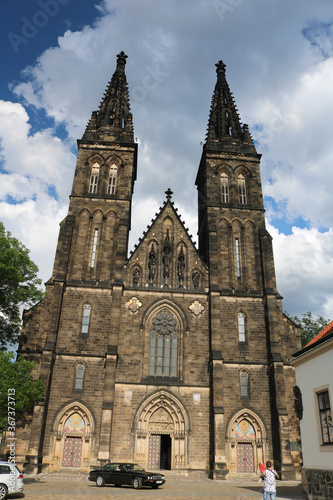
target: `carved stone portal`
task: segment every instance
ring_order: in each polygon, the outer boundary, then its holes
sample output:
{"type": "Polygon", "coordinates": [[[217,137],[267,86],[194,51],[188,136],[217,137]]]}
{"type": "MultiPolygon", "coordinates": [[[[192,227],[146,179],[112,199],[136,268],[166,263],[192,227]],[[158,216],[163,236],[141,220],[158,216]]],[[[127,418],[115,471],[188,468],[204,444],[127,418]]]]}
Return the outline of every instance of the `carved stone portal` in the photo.
{"type": "Polygon", "coordinates": [[[172,419],[170,415],[165,409],[161,408],[154,412],[149,421],[149,423],[148,427],[149,431],[155,431],[164,432],[166,431],[173,432],[174,428],[174,424],[172,419]]]}

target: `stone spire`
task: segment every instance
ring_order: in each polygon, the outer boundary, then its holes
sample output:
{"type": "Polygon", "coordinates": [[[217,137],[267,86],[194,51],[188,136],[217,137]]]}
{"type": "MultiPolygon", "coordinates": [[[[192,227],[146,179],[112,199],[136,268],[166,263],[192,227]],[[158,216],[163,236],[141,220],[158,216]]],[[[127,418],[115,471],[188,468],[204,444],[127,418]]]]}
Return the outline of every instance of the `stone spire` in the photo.
{"type": "Polygon", "coordinates": [[[117,56],[117,64],[116,69],[106,89],[98,111],[93,112],[82,139],[93,140],[98,140],[110,142],[134,143],[134,137],[132,115],[130,111],[129,95],[125,71],[125,67],[127,56],[123,51],[117,56]]]}
{"type": "Polygon", "coordinates": [[[239,151],[251,153],[257,153],[252,139],[249,133],[247,125],[242,126],[240,120],[234,100],[228,84],[226,80],[225,72],[226,66],[221,60],[216,64],[217,80],[212,100],[206,139],[206,147],[209,149],[231,151],[239,151]]]}

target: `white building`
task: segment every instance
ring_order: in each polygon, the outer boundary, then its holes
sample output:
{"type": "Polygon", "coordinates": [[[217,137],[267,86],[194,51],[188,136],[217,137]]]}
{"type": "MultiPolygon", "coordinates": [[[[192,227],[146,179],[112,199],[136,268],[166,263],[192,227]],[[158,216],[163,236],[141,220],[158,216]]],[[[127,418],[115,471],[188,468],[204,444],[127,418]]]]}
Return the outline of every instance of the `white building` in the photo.
{"type": "Polygon", "coordinates": [[[295,353],[291,364],[295,367],[297,386],[300,390],[295,389],[295,405],[300,421],[303,458],[302,481],[310,500],[333,499],[333,436],[332,413],[333,391],[333,321],[301,350],[295,353]]]}

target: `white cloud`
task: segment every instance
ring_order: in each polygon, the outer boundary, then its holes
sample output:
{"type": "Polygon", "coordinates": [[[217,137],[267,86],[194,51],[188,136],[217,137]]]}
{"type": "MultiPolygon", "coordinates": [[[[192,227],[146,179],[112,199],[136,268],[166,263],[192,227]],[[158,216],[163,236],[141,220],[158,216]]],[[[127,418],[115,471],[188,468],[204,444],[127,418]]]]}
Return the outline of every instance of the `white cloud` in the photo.
{"type": "Polygon", "coordinates": [[[315,229],[304,229],[293,227],[291,235],[282,234],[267,222],[267,228],[273,238],[273,244],[276,270],[278,278],[277,286],[279,291],[285,299],[284,306],[289,313],[299,315],[304,312],[311,311],[329,318],[333,316],[331,307],[333,302],[333,290],[331,284],[333,280],[333,229],[322,233],[315,229]]]}
{"type": "Polygon", "coordinates": [[[332,227],[333,199],[327,186],[333,184],[333,171],[331,167],[333,162],[333,153],[331,137],[332,124],[331,114],[326,111],[333,108],[333,96],[331,90],[331,83],[333,79],[333,59],[327,59],[318,63],[312,71],[300,75],[299,84],[289,95],[284,98],[277,110],[277,100],[267,102],[258,110],[256,119],[264,124],[263,137],[263,146],[267,145],[268,149],[266,153],[266,166],[264,190],[265,194],[272,197],[277,201],[286,201],[285,211],[282,215],[292,219],[301,213],[303,218],[321,226],[332,227]],[[276,164],[271,160],[275,158],[276,164]]]}
{"type": "MultiPolygon", "coordinates": [[[[227,78],[244,122],[249,123],[254,137],[260,141],[258,152],[263,153],[262,166],[264,193],[274,198],[279,207],[279,215],[292,221],[299,216],[311,222],[310,231],[294,229],[293,234],[285,237],[272,227],[279,282],[286,297],[286,307],[291,313],[316,308],[320,311],[330,303],[330,291],[326,300],[320,300],[320,290],[329,290],[330,273],[324,273],[324,254],[330,258],[331,232],[319,233],[315,226],[332,227],[332,199],[331,195],[333,146],[331,139],[333,96],[330,88],[333,78],[333,64],[330,58],[331,30],[319,28],[332,16],[331,0],[304,0],[302,4],[260,0],[234,2],[230,0],[208,2],[201,0],[157,2],[129,0],[106,0],[98,6],[99,16],[91,25],[74,32],[69,30],[58,39],[58,45],[43,52],[35,63],[25,70],[21,81],[12,84],[12,89],[21,101],[43,111],[58,124],[63,124],[68,132],[68,143],[60,143],[51,127],[32,134],[27,113],[21,104],[0,104],[0,135],[5,166],[0,193],[3,200],[9,195],[21,202],[10,216],[4,203],[0,209],[14,226],[19,227],[24,241],[29,241],[27,229],[21,228],[22,206],[27,208],[27,217],[32,217],[36,235],[49,216],[54,229],[57,215],[64,215],[66,197],[69,193],[75,162],[70,147],[82,134],[92,111],[96,109],[115,66],[115,55],[123,49],[129,56],[126,70],[133,113],[135,134],[139,140],[138,177],[135,188],[131,242],[132,246],[165,199],[164,191],[169,187],[175,192],[173,198],[195,239],[197,202],[194,184],[201,153],[200,141],[204,141],[211,97],[215,83],[215,63],[222,58],[227,65],[227,78]],[[306,262],[305,247],[319,267],[309,280],[300,264],[306,262]],[[302,286],[290,294],[292,266],[302,286]],[[50,190],[54,186],[60,201],[53,202],[50,190]],[[284,262],[287,249],[291,264],[284,262]],[[230,7],[221,14],[221,5],[230,7]],[[311,296],[312,285],[317,292],[311,296]]],[[[55,247],[47,252],[51,270],[55,247]]],[[[270,219],[276,225],[276,213],[269,211],[270,219]]]]}
{"type": "Polygon", "coordinates": [[[75,156],[70,152],[69,147],[58,138],[52,135],[52,130],[48,129],[31,134],[31,128],[28,122],[29,118],[27,113],[21,104],[9,102],[0,101],[0,149],[3,171],[0,175],[0,219],[8,230],[26,246],[30,249],[32,258],[40,268],[40,275],[44,281],[52,274],[52,262],[55,252],[59,222],[65,215],[67,211],[67,198],[72,181],[75,161],[75,156]]]}
{"type": "Polygon", "coordinates": [[[17,200],[23,200],[27,197],[37,196],[42,192],[47,191],[48,186],[55,186],[59,198],[63,200],[67,194],[72,181],[71,179],[75,157],[70,151],[69,147],[57,137],[53,136],[52,129],[42,130],[31,135],[28,115],[21,104],[9,102],[0,101],[0,144],[4,170],[7,174],[2,174],[2,186],[0,192],[4,198],[8,193],[17,200]],[[6,184],[9,189],[6,193],[6,184]]]}

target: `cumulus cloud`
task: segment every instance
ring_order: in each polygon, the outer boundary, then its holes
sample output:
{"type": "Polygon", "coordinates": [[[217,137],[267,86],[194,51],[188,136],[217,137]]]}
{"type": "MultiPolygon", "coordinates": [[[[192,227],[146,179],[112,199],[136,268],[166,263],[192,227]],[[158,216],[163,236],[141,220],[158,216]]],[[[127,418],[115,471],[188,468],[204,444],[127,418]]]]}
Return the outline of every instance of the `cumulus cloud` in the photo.
{"type": "MultiPolygon", "coordinates": [[[[157,2],[126,0],[105,0],[98,5],[98,17],[79,31],[68,30],[58,38],[58,45],[43,52],[35,62],[24,70],[20,81],[12,82],[11,89],[20,103],[2,103],[0,133],[4,166],[0,191],[2,202],[0,210],[18,228],[23,206],[38,230],[47,219],[38,219],[37,214],[47,214],[51,221],[64,214],[65,200],[70,190],[75,162],[71,147],[81,136],[92,111],[96,109],[115,66],[115,55],[123,49],[129,56],[126,67],[135,131],[139,144],[138,178],[135,186],[131,242],[132,246],[165,199],[164,191],[169,187],[175,192],[173,198],[192,235],[196,237],[197,212],[195,180],[207,123],[211,98],[216,79],[214,64],[221,58],[227,65],[227,78],[239,109],[242,121],[249,124],[259,152],[263,153],[262,170],[264,194],[275,202],[268,212],[270,229],[273,234],[278,279],[291,313],[316,308],[329,307],[330,297],[320,303],[320,279],[324,290],[328,289],[329,273],[324,272],[324,255],[329,261],[333,206],[328,186],[332,181],[331,109],[333,101],[330,85],[333,75],[331,26],[327,21],[331,16],[331,0],[304,0],[301,7],[297,4],[262,0],[232,2],[228,0],[207,2],[202,0],[157,2]],[[33,108],[36,112],[46,113],[49,120],[48,126],[32,134],[27,111],[33,108]],[[309,229],[294,228],[292,234],[284,235],[276,229],[281,218],[293,223],[299,216],[308,222],[309,229]],[[319,266],[307,281],[299,262],[306,262],[304,248],[319,266]],[[56,135],[59,125],[67,131],[67,141],[60,141],[56,135]],[[301,286],[293,291],[290,279],[293,267],[296,281],[301,278],[301,286]],[[9,218],[11,199],[20,202],[9,218]],[[312,285],[319,293],[311,294],[312,285]],[[14,148],[19,140],[22,147],[14,148]]],[[[54,251],[48,252],[51,269],[54,251]]],[[[28,239],[22,226],[22,235],[28,239]]]]}
{"type": "Polygon", "coordinates": [[[72,169],[75,157],[70,151],[69,147],[57,137],[53,133],[51,129],[42,130],[30,135],[29,116],[21,104],[9,102],[0,101],[0,137],[1,153],[3,161],[0,192],[3,198],[7,195],[12,196],[17,202],[30,197],[38,196],[38,194],[47,190],[47,186],[54,186],[56,196],[63,200],[71,184],[72,169]]]}
{"type": "Polygon", "coordinates": [[[314,311],[328,318],[332,316],[333,291],[331,285],[333,278],[333,229],[322,233],[315,228],[309,229],[304,229],[293,227],[291,235],[281,233],[267,222],[267,227],[273,238],[273,244],[276,270],[278,279],[278,290],[285,297],[284,306],[287,311],[293,314],[300,314],[307,311],[314,311]]]}
{"type": "Polygon", "coordinates": [[[30,249],[32,258],[40,268],[40,275],[45,281],[52,273],[52,258],[54,257],[59,223],[66,213],[67,205],[67,199],[72,179],[75,157],[70,151],[69,147],[57,137],[55,137],[50,129],[42,130],[34,134],[30,134],[29,116],[21,104],[9,102],[0,101],[0,152],[2,159],[2,165],[0,173],[0,217],[6,228],[17,238],[30,249]]]}
{"type": "Polygon", "coordinates": [[[333,58],[318,62],[312,73],[307,72],[299,76],[299,85],[284,97],[283,101],[278,105],[277,99],[264,102],[257,110],[255,117],[264,127],[260,130],[254,132],[254,136],[258,138],[259,148],[266,149],[264,161],[264,193],[273,198],[283,207],[283,212],[275,215],[279,217],[286,217],[292,220],[300,214],[311,223],[324,227],[332,227],[333,200],[327,187],[333,182],[333,171],[331,167],[333,160],[333,153],[330,139],[332,126],[330,113],[326,113],[328,109],[333,109],[333,99],[330,83],[333,79],[333,58]]]}

